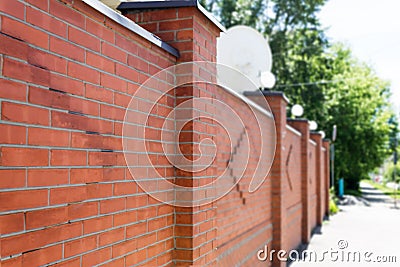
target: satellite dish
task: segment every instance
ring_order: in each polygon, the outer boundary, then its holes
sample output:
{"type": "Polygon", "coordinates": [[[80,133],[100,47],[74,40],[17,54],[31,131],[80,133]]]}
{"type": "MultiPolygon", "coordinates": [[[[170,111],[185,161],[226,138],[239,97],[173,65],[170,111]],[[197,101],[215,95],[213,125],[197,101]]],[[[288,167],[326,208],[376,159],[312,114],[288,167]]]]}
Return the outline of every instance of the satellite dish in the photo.
{"type": "MultiPolygon", "coordinates": [[[[233,89],[240,93],[258,88],[272,88],[275,83],[275,76],[271,73],[272,63],[272,54],[268,42],[261,33],[250,27],[241,25],[239,26],[235,26],[229,29],[218,38],[217,43],[217,63],[229,66],[246,75],[254,84],[254,88],[248,88],[248,83],[243,84],[243,80],[239,77],[230,77],[230,81],[223,81],[223,84],[229,83],[228,85],[233,89]]],[[[220,72],[217,76],[221,77],[220,72]]]]}

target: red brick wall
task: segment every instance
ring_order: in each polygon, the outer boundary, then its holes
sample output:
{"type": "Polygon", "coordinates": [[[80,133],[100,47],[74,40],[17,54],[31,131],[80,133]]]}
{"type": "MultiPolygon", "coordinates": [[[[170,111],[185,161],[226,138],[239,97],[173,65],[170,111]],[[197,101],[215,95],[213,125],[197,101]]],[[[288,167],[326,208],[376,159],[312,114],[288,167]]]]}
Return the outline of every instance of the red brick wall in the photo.
{"type": "Polygon", "coordinates": [[[156,201],[143,192],[132,179],[126,167],[122,152],[121,132],[125,109],[131,99],[131,95],[143,81],[158,71],[176,63],[174,57],[105,17],[80,1],[51,1],[1,1],[1,32],[0,36],[1,66],[0,92],[1,99],[1,160],[0,183],[2,190],[0,194],[1,248],[1,258],[13,257],[2,262],[3,266],[31,266],[52,263],[65,264],[69,266],[90,266],[101,263],[133,265],[140,262],[146,265],[162,265],[172,263],[174,211],[172,207],[156,201]]]}
{"type": "Polygon", "coordinates": [[[310,188],[309,199],[309,210],[310,208],[309,219],[310,229],[312,230],[317,224],[317,147],[316,143],[310,140],[309,145],[309,184],[310,188]]]}
{"type": "MultiPolygon", "coordinates": [[[[271,174],[256,192],[250,193],[248,189],[259,159],[254,153],[242,178],[229,194],[215,202],[200,207],[180,208],[164,204],[147,195],[133,179],[132,175],[148,173],[148,167],[136,168],[133,174],[126,167],[122,145],[122,129],[126,108],[141,84],[157,72],[178,63],[196,60],[215,61],[218,28],[194,7],[148,12],[128,16],[178,49],[182,57],[177,58],[78,0],[20,1],[0,1],[0,104],[1,112],[0,227],[0,255],[2,266],[31,266],[48,264],[60,266],[90,266],[94,265],[125,266],[217,265],[228,266],[239,263],[245,266],[268,265],[257,260],[256,253],[266,245],[275,249],[292,249],[307,239],[316,218],[316,205],[312,204],[318,194],[315,179],[316,161],[308,160],[308,150],[316,155],[315,148],[308,148],[309,133],[300,127],[302,137],[286,127],[286,103],[282,95],[269,98],[275,117],[278,138],[276,158],[271,174]],[[304,171],[315,183],[304,185],[304,171]],[[292,155],[285,165],[290,150],[292,155]]],[[[189,186],[202,185],[214,180],[221,172],[231,156],[227,143],[238,144],[243,128],[232,129],[234,140],[229,140],[220,125],[212,120],[200,119],[188,125],[187,134],[180,145],[189,156],[194,157],[201,140],[206,137],[214,141],[218,149],[217,158],[206,171],[194,174],[180,172],[166,160],[160,140],[162,124],[171,110],[178,104],[188,99],[206,96],[229,104],[243,118],[245,130],[255,133],[255,121],[244,101],[220,88],[202,84],[191,84],[169,92],[155,104],[145,125],[145,111],[151,103],[145,98],[136,98],[130,114],[135,119],[130,129],[133,133],[145,132],[144,138],[152,162],[161,176],[179,184],[189,181],[189,186]]],[[[265,131],[272,131],[273,127],[271,118],[257,111],[265,131]]],[[[253,136],[249,145],[250,150],[271,149],[260,145],[260,137],[253,136]]],[[[139,154],[146,151],[135,151],[132,156],[141,164],[139,154]]],[[[150,97],[156,87],[143,91],[150,97]]],[[[167,129],[174,133],[174,123],[169,123],[167,129]]],[[[320,194],[322,200],[327,198],[327,192],[320,194]]],[[[320,161],[327,165],[329,156],[320,161]]],[[[329,174],[328,166],[320,171],[329,174]]],[[[137,137],[132,143],[141,142],[137,137]]]]}
{"type": "Polygon", "coordinates": [[[302,195],[301,186],[301,133],[296,132],[296,130],[289,128],[286,129],[285,144],[285,151],[283,159],[284,159],[285,171],[282,175],[282,179],[284,179],[287,188],[288,188],[284,197],[287,199],[286,207],[286,211],[287,220],[285,230],[286,231],[287,245],[286,249],[296,249],[301,243],[301,226],[302,210],[301,193],[302,195]]]}
{"type": "MultiPolygon", "coordinates": [[[[217,155],[218,173],[222,173],[226,168],[227,162],[232,155],[232,162],[246,160],[246,149],[250,148],[250,153],[246,170],[237,185],[225,196],[216,202],[217,222],[217,252],[217,266],[231,266],[235,265],[248,266],[256,266],[262,264],[258,260],[256,254],[258,250],[263,249],[265,245],[271,246],[272,235],[271,204],[271,179],[267,179],[255,193],[249,193],[250,180],[257,174],[253,172],[259,162],[258,152],[261,149],[268,149],[268,145],[265,141],[262,146],[258,136],[251,135],[252,132],[257,133],[258,124],[250,108],[239,99],[221,90],[217,94],[224,102],[233,107],[237,114],[243,118],[244,125],[239,125],[230,136],[220,134],[224,131],[220,130],[217,139],[217,145],[220,149],[217,155]],[[230,144],[233,144],[236,154],[231,155],[230,144]],[[245,141],[248,135],[252,139],[248,147],[245,141]]],[[[256,110],[258,117],[263,120],[259,124],[267,130],[273,128],[273,119],[256,110]]],[[[220,178],[225,180],[227,184],[234,184],[235,176],[230,173],[228,168],[228,172],[220,178]]],[[[267,263],[262,263],[264,267],[267,263]]]]}

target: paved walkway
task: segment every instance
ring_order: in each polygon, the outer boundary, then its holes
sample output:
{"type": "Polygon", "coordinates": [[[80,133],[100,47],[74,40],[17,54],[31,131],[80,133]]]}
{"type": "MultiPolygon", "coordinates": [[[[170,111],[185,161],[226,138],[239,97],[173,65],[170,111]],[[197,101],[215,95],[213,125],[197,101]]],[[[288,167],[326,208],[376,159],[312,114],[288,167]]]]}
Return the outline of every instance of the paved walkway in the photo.
{"type": "Polygon", "coordinates": [[[368,184],[362,182],[361,186],[364,198],[369,201],[357,201],[355,205],[340,206],[341,211],[337,215],[331,216],[330,220],[324,224],[321,230],[321,234],[314,234],[306,251],[316,251],[319,260],[315,263],[315,253],[313,258],[308,257],[305,262],[294,262],[289,266],[294,267],[319,266],[368,266],[373,267],[400,266],[400,209],[394,209],[394,201],[368,184]],[[392,261],[392,263],[387,263],[379,262],[379,261],[392,261]],[[396,258],[383,256],[395,256],[396,258]],[[319,261],[324,257],[324,261],[319,261]],[[397,263],[393,263],[394,259],[397,263]]]}

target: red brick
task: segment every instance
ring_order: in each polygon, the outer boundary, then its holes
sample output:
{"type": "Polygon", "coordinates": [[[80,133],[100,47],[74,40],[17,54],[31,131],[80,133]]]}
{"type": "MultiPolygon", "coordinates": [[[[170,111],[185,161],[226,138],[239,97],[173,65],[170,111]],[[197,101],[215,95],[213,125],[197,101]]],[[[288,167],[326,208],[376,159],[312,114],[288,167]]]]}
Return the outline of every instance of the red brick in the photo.
{"type": "Polygon", "coordinates": [[[183,41],[184,40],[193,40],[193,30],[181,30],[177,32],[177,40],[183,41]]]}
{"type": "Polygon", "coordinates": [[[15,170],[9,169],[11,170],[6,169],[2,169],[1,171],[0,169],[0,189],[3,188],[9,188],[7,189],[14,188],[18,188],[25,187],[25,178],[26,174],[25,170],[15,170]]]}
{"type": "Polygon", "coordinates": [[[26,128],[21,126],[17,126],[4,124],[0,124],[0,133],[1,131],[0,139],[0,143],[5,144],[25,144],[26,142],[26,128]]]}
{"type": "Polygon", "coordinates": [[[15,232],[19,232],[24,230],[24,214],[22,213],[18,213],[14,214],[4,215],[0,216],[0,227],[1,225],[2,234],[6,234],[15,232]]]}
{"type": "Polygon", "coordinates": [[[85,87],[85,96],[88,98],[97,100],[108,103],[113,103],[113,92],[102,87],[97,86],[89,84],[86,84],[85,87]]]}
{"type": "Polygon", "coordinates": [[[59,18],[63,21],[70,23],[80,28],[84,28],[85,24],[85,20],[84,16],[80,14],[76,11],[64,4],[54,0],[50,0],[50,7],[49,9],[51,14],[59,18]]]}
{"type": "Polygon", "coordinates": [[[138,54],[138,47],[137,43],[131,40],[126,38],[125,36],[117,35],[115,37],[115,42],[116,46],[132,54],[138,54]]]}
{"type": "Polygon", "coordinates": [[[51,157],[50,164],[54,166],[79,166],[86,165],[87,161],[86,155],[87,155],[86,151],[64,150],[51,150],[51,157]]]}
{"type": "Polygon", "coordinates": [[[6,259],[8,260],[1,261],[2,265],[2,267],[22,267],[22,257],[20,256],[21,257],[17,257],[6,259]]]}
{"type": "Polygon", "coordinates": [[[138,82],[138,79],[139,75],[137,71],[124,65],[120,64],[116,64],[116,73],[117,75],[125,78],[133,82],[138,82]]]}
{"type": "Polygon", "coordinates": [[[162,218],[158,218],[153,220],[149,220],[148,223],[148,230],[149,232],[157,230],[162,228],[166,226],[166,218],[164,217],[162,218]]]}
{"type": "Polygon", "coordinates": [[[47,69],[48,70],[64,74],[66,74],[67,68],[67,64],[66,60],[62,58],[33,48],[29,48],[28,53],[28,63],[32,65],[47,69]]]}
{"type": "Polygon", "coordinates": [[[135,251],[137,248],[137,239],[130,239],[132,240],[127,240],[121,243],[117,244],[112,247],[112,255],[114,258],[117,257],[130,253],[133,251],[135,251]]]}
{"type": "Polygon", "coordinates": [[[21,83],[16,82],[3,79],[0,79],[0,98],[10,99],[17,100],[25,102],[26,100],[26,85],[21,83]]]}
{"type": "Polygon", "coordinates": [[[76,95],[83,96],[84,94],[84,84],[82,81],[78,81],[73,79],[55,74],[50,75],[50,88],[56,89],[64,92],[69,93],[76,95]]]}
{"type": "Polygon", "coordinates": [[[44,248],[23,254],[22,258],[22,262],[23,266],[45,265],[45,264],[62,259],[62,250],[63,244],[53,246],[44,248]]]}
{"type": "Polygon", "coordinates": [[[86,189],[83,185],[78,187],[74,187],[54,188],[50,189],[50,203],[51,205],[68,203],[82,201],[86,199],[87,198],[87,194],[86,189]]]}
{"type": "Polygon", "coordinates": [[[136,195],[138,196],[128,197],[127,200],[127,209],[142,207],[146,206],[148,202],[148,196],[146,195],[136,195]]]}
{"type": "MultiPolygon", "coordinates": [[[[143,222],[129,226],[126,227],[126,238],[129,238],[145,234],[147,230],[147,224],[146,222],[143,222]]],[[[146,238],[141,239],[139,246],[144,247],[147,245],[142,242],[148,239],[146,238]]],[[[154,239],[155,239],[155,235],[154,234],[154,239]]],[[[157,240],[154,240],[153,244],[154,242],[157,240]]]]}
{"type": "Polygon", "coordinates": [[[112,133],[112,122],[101,120],[86,117],[78,115],[65,113],[61,112],[52,111],[52,126],[55,127],[75,129],[98,132],[101,133],[112,133]]]}
{"type": "Polygon", "coordinates": [[[84,62],[85,58],[85,53],[84,49],[68,42],[68,41],[63,40],[52,36],[50,36],[50,51],[54,52],[60,55],[62,55],[68,58],[82,62],[84,62]]]}
{"type": "MultiPolygon", "coordinates": [[[[136,56],[129,55],[128,58],[128,65],[134,67],[134,68],[146,73],[150,72],[149,71],[149,63],[136,56]]],[[[139,82],[141,82],[140,79],[139,82]]]]}
{"type": "Polygon", "coordinates": [[[24,20],[24,16],[25,6],[23,3],[10,1],[0,1],[0,11],[1,11],[12,16],[13,17],[20,18],[18,19],[24,20]]]}
{"type": "MultiPolygon", "coordinates": [[[[3,54],[19,58],[25,60],[27,59],[28,51],[28,47],[27,43],[24,42],[16,39],[14,39],[9,36],[2,34],[0,34],[0,53],[3,54]]],[[[8,3],[12,3],[9,1],[2,1],[1,3],[7,2],[8,3]]]]}
{"type": "Polygon", "coordinates": [[[95,70],[79,64],[72,62],[68,62],[68,75],[70,75],[70,76],[81,80],[90,82],[95,84],[99,84],[100,82],[100,74],[99,72],[95,70]]]}
{"type": "Polygon", "coordinates": [[[193,19],[180,19],[178,20],[164,21],[159,23],[159,31],[168,31],[173,30],[182,29],[186,28],[189,29],[193,28],[193,19]]]}
{"type": "Polygon", "coordinates": [[[112,166],[117,165],[117,153],[109,152],[89,152],[89,165],[92,166],[112,166]]]}
{"type": "Polygon", "coordinates": [[[99,168],[100,169],[71,169],[70,180],[72,184],[87,183],[99,182],[103,181],[103,170],[99,168]]]}
{"type": "Polygon", "coordinates": [[[112,196],[112,184],[89,184],[87,187],[87,189],[88,199],[103,198],[104,198],[112,196]]]}
{"type": "Polygon", "coordinates": [[[71,146],[73,147],[84,148],[94,148],[103,149],[122,150],[122,141],[120,138],[116,138],[108,136],[99,135],[91,134],[87,134],[74,132],[72,133],[71,134],[71,146]]]}
{"type": "Polygon", "coordinates": [[[125,183],[114,183],[114,194],[115,196],[122,195],[130,195],[136,193],[137,193],[137,185],[135,182],[131,182],[125,183]]]}
{"type": "Polygon", "coordinates": [[[101,214],[110,213],[118,211],[125,210],[125,198],[116,198],[118,199],[113,199],[100,201],[100,212],[101,214]]]}
{"type": "Polygon", "coordinates": [[[67,212],[67,207],[62,207],[58,208],[54,208],[42,210],[37,210],[29,212],[26,213],[26,228],[28,229],[41,228],[39,227],[51,226],[57,224],[63,223],[68,221],[67,212]]]}
{"type": "Polygon", "coordinates": [[[69,220],[73,220],[90,217],[97,215],[98,215],[98,203],[96,202],[86,202],[88,203],[84,203],[72,204],[68,205],[68,218],[69,220]]]}
{"type": "Polygon", "coordinates": [[[65,261],[52,265],[52,267],[81,267],[81,259],[82,258],[78,257],[70,260],[65,261]]]}
{"type": "Polygon", "coordinates": [[[30,127],[32,128],[28,128],[28,144],[30,145],[47,146],[54,146],[67,147],[69,144],[69,132],[57,130],[42,128],[36,128],[30,127]]]}
{"type": "Polygon", "coordinates": [[[95,102],[79,99],[62,93],[34,87],[29,87],[29,102],[40,105],[68,110],[69,111],[73,111],[91,115],[96,116],[99,114],[99,105],[95,102]]]}
{"type": "Polygon", "coordinates": [[[120,213],[113,215],[113,227],[123,225],[130,224],[137,221],[136,211],[134,210],[132,211],[128,211],[120,213]]]}
{"type": "Polygon", "coordinates": [[[100,266],[104,267],[106,266],[109,267],[125,267],[125,259],[123,258],[120,258],[116,259],[112,259],[112,261],[109,261],[103,265],[100,266]]]}
{"type": "Polygon", "coordinates": [[[90,52],[87,52],[86,55],[86,63],[91,66],[98,69],[102,70],[106,72],[114,74],[115,72],[115,65],[116,63],[106,58],[90,52]]]}
{"type": "Polygon", "coordinates": [[[92,218],[94,219],[85,220],[83,223],[84,229],[84,233],[86,234],[96,232],[98,232],[106,229],[112,227],[112,216],[104,216],[106,217],[92,218]]]}
{"type": "Polygon", "coordinates": [[[26,0],[26,2],[31,4],[32,5],[37,7],[42,10],[47,11],[48,11],[49,6],[48,5],[48,1],[38,0],[26,0]]]}
{"type": "Polygon", "coordinates": [[[68,184],[69,183],[68,178],[68,169],[29,169],[28,172],[28,186],[32,187],[39,186],[53,186],[57,185],[68,184]]]}
{"type": "Polygon", "coordinates": [[[44,149],[19,148],[10,147],[1,147],[1,165],[4,166],[48,166],[48,150],[44,149]]]}
{"type": "MultiPolygon", "coordinates": [[[[125,261],[126,263],[126,265],[130,266],[135,265],[141,262],[146,260],[147,258],[147,250],[145,249],[141,249],[143,250],[136,251],[136,252],[131,254],[127,256],[125,261]]],[[[145,263],[148,264],[148,262],[145,263]]]]}
{"type": "Polygon", "coordinates": [[[124,236],[125,232],[124,228],[119,228],[117,229],[111,230],[106,232],[99,235],[99,246],[103,246],[118,242],[124,240],[124,236]]]}
{"type": "Polygon", "coordinates": [[[126,166],[121,167],[123,168],[116,167],[118,168],[115,168],[111,166],[111,167],[102,168],[103,172],[103,177],[104,181],[117,181],[124,180],[125,178],[125,174],[126,166]]]}
{"type": "Polygon", "coordinates": [[[122,121],[124,120],[126,110],[122,108],[119,108],[107,105],[101,105],[100,108],[100,115],[103,117],[115,120],[122,121]]]}
{"type": "Polygon", "coordinates": [[[13,60],[8,58],[4,58],[3,67],[3,72],[4,76],[16,79],[23,81],[45,86],[48,86],[50,82],[50,72],[47,70],[38,67],[13,60]]]}
{"type": "Polygon", "coordinates": [[[47,205],[48,201],[48,190],[44,189],[42,190],[32,190],[16,191],[0,192],[0,211],[19,210],[19,209],[40,207],[47,205]]]}
{"type": "Polygon", "coordinates": [[[2,102],[2,119],[4,120],[34,124],[49,125],[49,114],[48,110],[35,107],[12,103],[6,102],[2,102]]]}
{"type": "MultiPolygon", "coordinates": [[[[177,18],[177,14],[176,10],[153,10],[149,12],[142,12],[142,16],[138,16],[142,18],[138,21],[141,22],[155,21],[170,20],[175,19],[177,18]]],[[[180,10],[179,8],[178,13],[180,10]]]]}
{"type": "Polygon", "coordinates": [[[120,49],[116,47],[105,42],[102,42],[102,47],[101,52],[108,57],[112,58],[123,63],[127,63],[127,53],[120,49]]]}
{"type": "Polygon", "coordinates": [[[69,242],[64,245],[64,255],[65,257],[69,257],[80,254],[84,252],[92,250],[96,248],[97,248],[97,236],[91,236],[89,237],[83,238],[69,242]]]}
{"type": "Polygon", "coordinates": [[[100,80],[101,78],[101,85],[105,87],[113,89],[119,91],[126,92],[127,86],[127,82],[125,81],[110,75],[104,74],[106,73],[101,73],[100,80]]]}
{"type": "Polygon", "coordinates": [[[47,49],[48,47],[48,42],[49,36],[45,33],[30,26],[4,16],[2,18],[2,32],[23,40],[34,45],[47,49]]]}
{"type": "Polygon", "coordinates": [[[120,106],[124,107],[122,108],[127,108],[130,103],[132,96],[130,95],[121,94],[116,92],[115,94],[114,92],[114,104],[120,106]]]}
{"type": "Polygon", "coordinates": [[[26,21],[29,23],[39,27],[54,34],[65,38],[67,33],[67,25],[63,22],[57,19],[31,7],[27,7],[26,10],[26,21]]]}
{"type": "Polygon", "coordinates": [[[97,265],[110,259],[111,259],[111,249],[110,247],[99,250],[97,250],[88,254],[83,255],[82,258],[82,267],[90,267],[96,265],[97,265]]]}
{"type": "Polygon", "coordinates": [[[72,223],[65,225],[47,228],[42,230],[26,233],[19,235],[3,238],[2,243],[1,251],[1,255],[11,255],[39,248],[52,243],[72,238],[81,235],[81,223],[72,223]]]}
{"type": "Polygon", "coordinates": [[[90,33],[96,36],[97,36],[101,39],[111,43],[114,43],[114,33],[112,30],[108,29],[102,24],[90,19],[86,19],[86,30],[90,33]]]}
{"type": "Polygon", "coordinates": [[[68,27],[68,39],[73,42],[77,44],[85,47],[92,50],[96,51],[100,51],[100,40],[97,38],[85,32],[80,30],[73,27],[68,27]]]}

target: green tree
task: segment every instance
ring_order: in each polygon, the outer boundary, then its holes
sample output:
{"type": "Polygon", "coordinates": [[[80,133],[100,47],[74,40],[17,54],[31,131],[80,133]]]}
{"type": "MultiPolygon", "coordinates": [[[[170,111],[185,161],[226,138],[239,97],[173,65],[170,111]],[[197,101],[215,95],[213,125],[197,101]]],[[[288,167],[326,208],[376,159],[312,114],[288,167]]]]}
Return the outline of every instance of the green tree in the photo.
{"type": "Polygon", "coordinates": [[[384,177],[386,182],[392,182],[394,179],[395,177],[395,180],[398,184],[400,181],[400,163],[396,164],[396,167],[395,166],[393,163],[389,163],[388,167],[385,172],[384,177]],[[396,172],[393,171],[395,171],[395,167],[396,168],[396,172]]]}
{"type": "Polygon", "coordinates": [[[259,28],[263,23],[263,13],[265,9],[265,0],[201,0],[200,3],[207,9],[216,15],[220,20],[223,25],[227,28],[237,25],[247,25],[254,28],[259,28]]]}
{"type": "Polygon", "coordinates": [[[327,0],[258,0],[254,1],[246,0],[202,0],[203,4],[216,15],[227,28],[241,23],[255,28],[267,35],[273,54],[273,71],[277,78],[277,83],[274,90],[283,91],[293,104],[302,104],[305,110],[305,117],[318,121],[321,129],[326,129],[329,136],[333,125],[337,125],[338,133],[336,144],[335,178],[344,177],[348,189],[358,189],[358,183],[360,179],[366,178],[369,172],[382,164],[389,153],[388,145],[391,128],[389,121],[393,114],[389,107],[389,84],[379,79],[370,67],[355,60],[350,50],[340,45],[332,45],[326,37],[324,31],[321,27],[317,14],[327,0]]]}
{"type": "Polygon", "coordinates": [[[325,94],[325,105],[328,116],[320,122],[325,129],[331,129],[332,125],[337,125],[338,133],[335,145],[336,151],[335,170],[336,178],[343,177],[346,182],[346,187],[352,189],[358,189],[358,183],[360,179],[368,178],[368,173],[381,165],[389,153],[388,145],[391,129],[389,120],[393,114],[390,108],[389,101],[389,84],[378,77],[368,65],[359,62],[352,57],[350,50],[340,45],[336,45],[331,49],[333,54],[334,59],[328,69],[331,73],[333,80],[325,94]]]}

